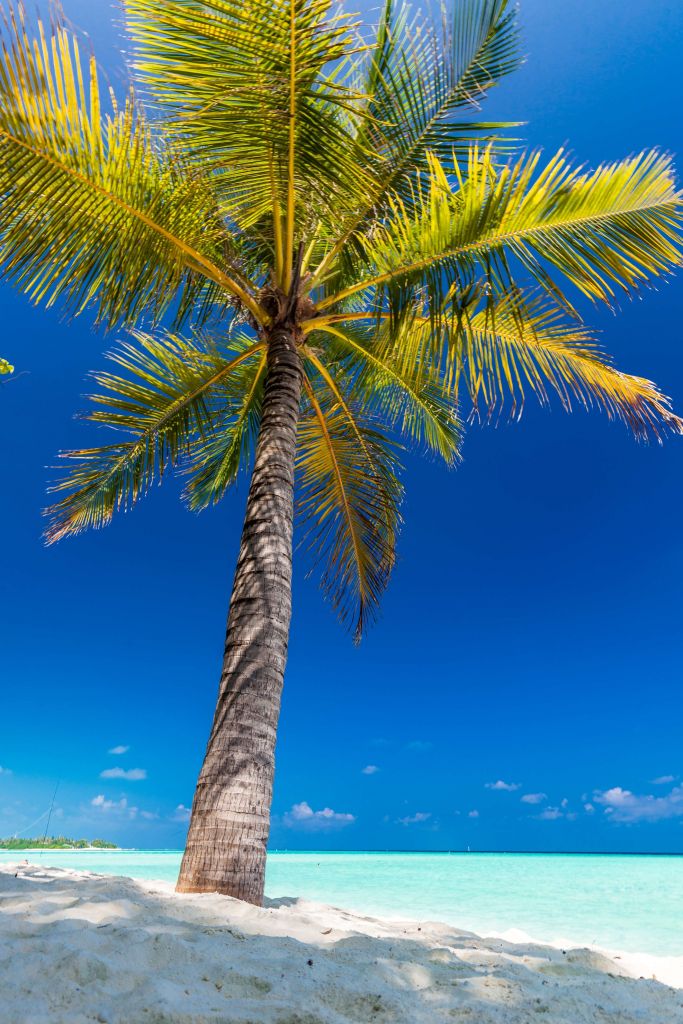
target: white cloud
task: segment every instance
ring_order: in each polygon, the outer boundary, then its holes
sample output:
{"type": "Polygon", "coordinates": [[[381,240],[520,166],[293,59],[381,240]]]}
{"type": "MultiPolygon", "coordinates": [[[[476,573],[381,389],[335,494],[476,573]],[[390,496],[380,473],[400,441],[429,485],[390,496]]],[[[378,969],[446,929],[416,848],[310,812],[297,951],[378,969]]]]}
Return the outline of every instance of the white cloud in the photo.
{"type": "Polygon", "coordinates": [[[125,745],[117,745],[110,749],[109,749],[108,753],[114,755],[123,755],[129,751],[130,747],[125,745]]]}
{"type": "Polygon", "coordinates": [[[538,820],[549,820],[547,821],[557,820],[563,817],[563,811],[557,807],[548,807],[541,812],[540,814],[536,816],[538,820]]]}
{"type": "Polygon", "coordinates": [[[545,793],[528,793],[530,794],[525,794],[520,798],[523,803],[529,804],[533,805],[541,803],[548,798],[545,793]]]}
{"type": "Polygon", "coordinates": [[[594,801],[604,807],[604,813],[610,816],[610,820],[623,823],[646,821],[653,822],[683,816],[683,784],[673,788],[666,796],[638,795],[621,787],[615,787],[606,791],[595,791],[594,801]]]}
{"type": "Polygon", "coordinates": [[[145,811],[144,810],[140,812],[141,817],[147,820],[153,820],[158,819],[159,815],[153,812],[145,811]]]}
{"type": "Polygon", "coordinates": [[[669,784],[675,781],[675,776],[671,775],[662,775],[652,780],[652,784],[658,785],[662,785],[669,784]]]}
{"type": "Polygon", "coordinates": [[[366,775],[373,775],[380,771],[379,767],[373,764],[371,764],[366,766],[362,769],[362,773],[366,775]]]}
{"type": "Polygon", "coordinates": [[[191,813],[191,809],[180,803],[176,808],[171,818],[171,820],[178,822],[185,823],[189,822],[191,813]]]}
{"type": "Polygon", "coordinates": [[[520,788],[520,784],[514,783],[508,783],[502,780],[498,780],[495,782],[485,784],[485,788],[500,791],[512,792],[517,790],[520,788]]]}
{"type": "Polygon", "coordinates": [[[409,825],[424,822],[431,818],[431,812],[417,812],[413,815],[398,819],[398,823],[405,825],[409,825]]]}
{"type": "Polygon", "coordinates": [[[147,770],[138,768],[124,769],[116,766],[115,768],[107,769],[100,773],[100,777],[106,779],[123,779],[129,781],[137,781],[147,779],[147,770]]]}
{"type": "Polygon", "coordinates": [[[569,802],[567,798],[565,798],[567,797],[563,798],[560,804],[560,805],[562,809],[566,809],[568,806],[569,802]]]}
{"type": "Polygon", "coordinates": [[[104,813],[124,814],[133,820],[138,815],[139,808],[135,806],[129,806],[126,798],[123,798],[118,801],[109,800],[105,798],[103,794],[100,794],[91,800],[91,805],[104,813]]]}
{"type": "Polygon", "coordinates": [[[470,818],[475,819],[480,817],[480,814],[478,810],[474,809],[474,810],[469,811],[468,816],[470,818]]]}
{"type": "Polygon", "coordinates": [[[13,774],[12,770],[2,766],[0,766],[0,775],[11,775],[13,774]]]}
{"type": "Polygon", "coordinates": [[[420,753],[422,752],[426,752],[432,749],[433,745],[431,741],[414,740],[407,743],[405,748],[406,750],[420,753]]]}
{"type": "Polygon", "coordinates": [[[283,823],[289,828],[300,828],[310,831],[320,831],[337,829],[353,824],[356,819],[353,814],[336,812],[327,807],[315,812],[307,802],[304,801],[293,805],[290,811],[286,812],[283,818],[283,823]]]}
{"type": "Polygon", "coordinates": [[[595,809],[594,805],[592,803],[588,802],[584,804],[584,809],[587,813],[591,814],[594,813],[595,809]]]}

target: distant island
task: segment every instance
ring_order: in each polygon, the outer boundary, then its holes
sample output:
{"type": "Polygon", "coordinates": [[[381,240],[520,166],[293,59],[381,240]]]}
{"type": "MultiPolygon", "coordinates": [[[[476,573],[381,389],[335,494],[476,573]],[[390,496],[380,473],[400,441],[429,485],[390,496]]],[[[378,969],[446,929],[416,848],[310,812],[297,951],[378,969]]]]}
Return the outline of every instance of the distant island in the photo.
{"type": "Polygon", "coordinates": [[[0,850],[25,850],[44,849],[48,850],[65,849],[118,849],[117,845],[101,839],[88,840],[84,839],[73,839],[62,836],[31,838],[16,838],[0,839],[0,850]]]}

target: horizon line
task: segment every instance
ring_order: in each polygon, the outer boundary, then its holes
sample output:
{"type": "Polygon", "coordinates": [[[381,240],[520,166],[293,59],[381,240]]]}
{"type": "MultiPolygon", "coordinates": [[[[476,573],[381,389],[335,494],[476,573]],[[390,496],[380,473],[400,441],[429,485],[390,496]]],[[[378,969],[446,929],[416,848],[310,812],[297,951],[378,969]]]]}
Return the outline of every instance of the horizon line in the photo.
{"type": "MultiPolygon", "coordinates": [[[[325,855],[336,854],[421,855],[468,856],[485,855],[514,856],[518,855],[541,856],[622,856],[683,857],[683,851],[666,851],[640,850],[632,851],[610,850],[578,850],[479,849],[475,850],[461,849],[391,849],[387,848],[375,849],[310,849],[275,848],[267,850],[267,854],[310,854],[325,855]]],[[[0,849],[1,854],[39,851],[73,853],[92,852],[107,854],[119,852],[138,853],[182,853],[185,847],[133,847],[117,846],[113,848],[88,847],[84,848],[51,848],[0,849]]]]}

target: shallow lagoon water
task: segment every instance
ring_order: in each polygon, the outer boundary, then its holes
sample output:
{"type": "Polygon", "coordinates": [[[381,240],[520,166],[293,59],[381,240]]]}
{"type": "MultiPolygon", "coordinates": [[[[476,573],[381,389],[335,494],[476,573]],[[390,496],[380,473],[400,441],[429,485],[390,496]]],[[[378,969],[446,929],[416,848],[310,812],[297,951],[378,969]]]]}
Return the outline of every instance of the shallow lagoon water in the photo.
{"type": "MultiPolygon", "coordinates": [[[[514,940],[520,931],[533,939],[562,945],[595,945],[606,949],[665,956],[683,956],[683,857],[657,856],[532,854],[504,854],[275,852],[268,855],[266,893],[269,897],[298,896],[374,915],[442,921],[483,935],[502,934],[514,940]]],[[[33,863],[172,882],[177,876],[181,853],[177,851],[122,851],[28,852],[0,853],[0,865],[26,858],[33,863]]]]}

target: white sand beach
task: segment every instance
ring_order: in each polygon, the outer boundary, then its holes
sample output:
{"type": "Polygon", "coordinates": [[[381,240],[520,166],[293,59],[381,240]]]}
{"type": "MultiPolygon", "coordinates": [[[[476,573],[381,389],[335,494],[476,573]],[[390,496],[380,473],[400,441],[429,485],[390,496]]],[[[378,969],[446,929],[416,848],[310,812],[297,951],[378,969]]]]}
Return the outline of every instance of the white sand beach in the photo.
{"type": "MultiPolygon", "coordinates": [[[[618,961],[589,949],[561,950],[546,946],[483,938],[436,923],[374,919],[299,900],[273,900],[262,910],[219,895],[177,896],[168,884],[20,864],[0,869],[0,1020],[5,1024],[105,1022],[109,1024],[322,1024],[430,1024],[459,1021],[469,1024],[598,1024],[676,1024],[683,1021],[683,990],[657,980],[632,977],[654,965],[629,957],[618,961]]],[[[683,985],[680,961],[659,961],[669,982],[683,985]]]]}

